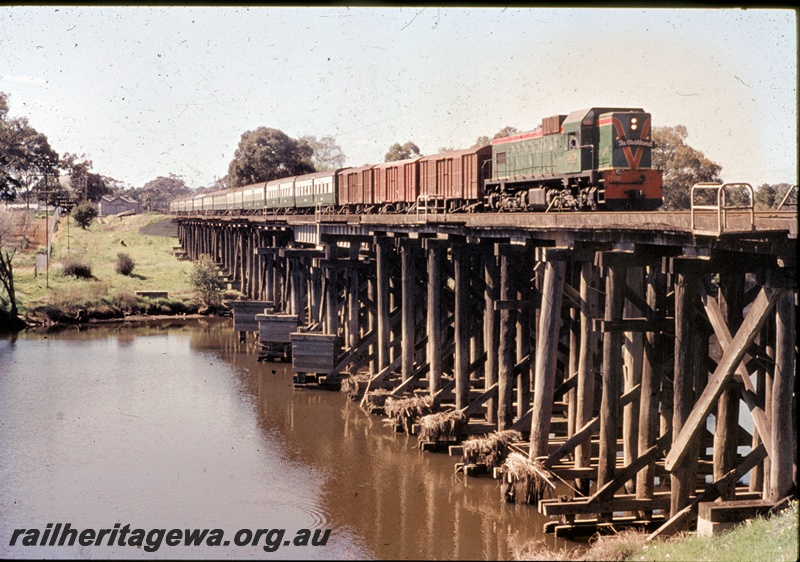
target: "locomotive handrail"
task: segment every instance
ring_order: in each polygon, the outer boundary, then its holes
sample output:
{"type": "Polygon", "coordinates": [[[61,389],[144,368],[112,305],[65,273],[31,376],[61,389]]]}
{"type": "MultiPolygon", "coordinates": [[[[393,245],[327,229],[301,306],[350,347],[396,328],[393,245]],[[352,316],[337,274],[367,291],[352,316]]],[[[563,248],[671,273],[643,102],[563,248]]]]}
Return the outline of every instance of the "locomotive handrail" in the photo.
{"type": "Polygon", "coordinates": [[[727,219],[727,211],[732,210],[749,210],[750,221],[748,230],[755,230],[754,211],[754,190],[750,184],[741,182],[719,184],[714,182],[699,182],[692,187],[690,192],[691,214],[691,229],[693,234],[720,236],[721,232],[730,231],[727,219]],[[744,205],[728,204],[727,190],[734,187],[745,187],[749,194],[749,203],[744,205]],[[716,215],[717,221],[716,230],[702,229],[697,227],[697,211],[713,211],[716,215]],[[715,204],[701,204],[696,198],[701,192],[714,191],[715,199],[715,204]]]}

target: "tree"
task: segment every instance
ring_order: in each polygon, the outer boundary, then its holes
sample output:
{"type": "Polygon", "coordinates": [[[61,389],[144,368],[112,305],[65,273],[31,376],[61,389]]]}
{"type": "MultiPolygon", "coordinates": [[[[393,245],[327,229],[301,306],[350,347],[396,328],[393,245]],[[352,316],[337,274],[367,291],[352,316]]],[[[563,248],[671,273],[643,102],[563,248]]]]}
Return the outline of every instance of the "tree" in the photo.
{"type": "Polygon", "coordinates": [[[107,176],[100,176],[102,180],[106,187],[110,190],[110,194],[115,196],[119,196],[124,195],[131,189],[130,186],[123,181],[114,179],[114,178],[107,176]]]}
{"type": "Polygon", "coordinates": [[[504,138],[517,134],[520,132],[518,129],[512,126],[506,126],[501,129],[494,135],[493,139],[504,138]]]}
{"type": "Polygon", "coordinates": [[[62,169],[68,172],[76,197],[82,199],[94,202],[98,202],[104,195],[112,194],[112,186],[111,182],[120,183],[115,180],[90,171],[93,166],[92,161],[87,159],[85,154],[80,156],[70,153],[65,153],[62,157],[62,169]]]}
{"type": "Polygon", "coordinates": [[[230,186],[229,182],[229,178],[227,174],[220,178],[216,178],[213,184],[211,190],[216,191],[226,189],[230,186]]]}
{"type": "Polygon", "coordinates": [[[720,182],[720,176],[721,166],[705,157],[703,153],[686,144],[685,140],[688,136],[687,128],[681,124],[674,127],[655,127],[652,136],[656,146],[652,151],[652,166],[662,170],[663,174],[664,194],[663,210],[689,209],[691,204],[690,198],[691,188],[697,182],[720,182]]]}
{"type": "Polygon", "coordinates": [[[0,300],[0,304],[7,300],[8,311],[5,305],[0,306],[0,332],[6,327],[16,330],[21,328],[25,325],[19,318],[15,289],[13,269],[13,259],[17,248],[10,248],[10,242],[15,222],[11,212],[3,209],[0,212],[0,285],[5,293],[6,297],[0,300]]]}
{"type": "Polygon", "coordinates": [[[478,137],[473,145],[473,148],[486,146],[492,144],[492,140],[495,139],[508,137],[519,133],[520,132],[517,128],[510,126],[506,126],[501,129],[491,138],[485,135],[478,137]]]}
{"type": "Polygon", "coordinates": [[[300,143],[305,143],[312,151],[311,162],[317,171],[322,171],[339,168],[343,167],[346,159],[344,154],[332,136],[326,136],[319,139],[313,136],[304,136],[297,141],[300,143]]]}
{"type": "Polygon", "coordinates": [[[775,208],[780,204],[782,199],[786,196],[787,192],[793,188],[792,184],[787,183],[783,183],[771,185],[765,183],[756,189],[755,200],[755,205],[757,209],[763,210],[775,208]]]}
{"type": "Polygon", "coordinates": [[[203,253],[195,263],[190,275],[190,282],[197,292],[202,301],[207,305],[219,303],[220,295],[223,286],[219,276],[218,269],[214,261],[209,255],[203,253]]]}
{"type": "Polygon", "coordinates": [[[479,137],[478,137],[475,142],[472,146],[472,148],[479,148],[485,146],[490,145],[492,139],[487,136],[483,135],[479,137]]]}
{"type": "Polygon", "coordinates": [[[389,151],[385,154],[385,162],[405,160],[409,158],[422,156],[417,145],[409,141],[402,145],[396,143],[390,147],[389,151]]]}
{"type": "Polygon", "coordinates": [[[166,177],[160,176],[155,179],[148,182],[141,188],[134,189],[129,192],[130,196],[137,200],[145,211],[154,211],[165,212],[168,208],[170,202],[176,198],[188,195],[192,193],[191,189],[186,185],[183,179],[173,173],[166,177]]]}
{"type": "Polygon", "coordinates": [[[279,130],[265,127],[261,127],[253,131],[248,131],[243,134],[228,169],[229,183],[233,187],[268,181],[279,178],[315,172],[311,159],[314,150],[306,143],[297,141],[279,130]]]}
{"type": "Polygon", "coordinates": [[[41,189],[46,185],[45,176],[57,176],[58,154],[52,149],[46,136],[32,128],[26,118],[8,118],[7,94],[0,92],[0,198],[7,201],[15,199],[19,191],[24,192],[27,203],[29,201],[31,192],[37,189],[41,189]]]}
{"type": "Polygon", "coordinates": [[[88,228],[97,216],[98,212],[94,204],[88,201],[83,201],[74,209],[73,214],[74,219],[79,226],[84,230],[88,228]]]}

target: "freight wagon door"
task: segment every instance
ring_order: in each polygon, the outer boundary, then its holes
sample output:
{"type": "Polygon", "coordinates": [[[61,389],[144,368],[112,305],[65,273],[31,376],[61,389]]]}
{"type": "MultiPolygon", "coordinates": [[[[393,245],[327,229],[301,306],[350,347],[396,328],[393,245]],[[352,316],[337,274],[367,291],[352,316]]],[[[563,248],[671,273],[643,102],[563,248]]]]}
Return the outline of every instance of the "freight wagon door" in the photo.
{"type": "Polygon", "coordinates": [[[397,179],[398,169],[396,166],[385,169],[386,191],[388,195],[388,200],[391,202],[396,202],[401,200],[398,191],[397,179]]]}
{"type": "Polygon", "coordinates": [[[436,179],[434,189],[434,194],[439,195],[449,195],[449,181],[451,176],[450,169],[450,160],[446,159],[436,161],[436,179]]]}

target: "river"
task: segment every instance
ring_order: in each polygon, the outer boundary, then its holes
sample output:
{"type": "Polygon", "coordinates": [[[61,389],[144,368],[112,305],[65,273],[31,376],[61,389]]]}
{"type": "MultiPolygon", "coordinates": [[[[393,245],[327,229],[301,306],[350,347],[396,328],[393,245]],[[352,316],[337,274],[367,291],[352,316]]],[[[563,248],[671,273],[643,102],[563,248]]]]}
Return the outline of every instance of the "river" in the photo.
{"type": "Polygon", "coordinates": [[[454,474],[454,457],[419,451],[415,437],[395,433],[378,417],[367,415],[339,393],[293,388],[290,368],[284,364],[257,363],[254,343],[239,343],[228,320],[176,321],[137,327],[111,325],[0,339],[0,558],[148,558],[401,559],[509,559],[515,550],[537,539],[553,549],[568,546],[541,531],[545,519],[529,506],[502,503],[498,483],[490,478],[467,478],[454,474]],[[173,529],[210,530],[200,546],[168,545],[166,533],[173,529]],[[83,545],[61,532],[67,524],[78,531],[108,529],[113,531],[83,545]],[[212,540],[214,528],[224,532],[224,542],[212,540]]]}

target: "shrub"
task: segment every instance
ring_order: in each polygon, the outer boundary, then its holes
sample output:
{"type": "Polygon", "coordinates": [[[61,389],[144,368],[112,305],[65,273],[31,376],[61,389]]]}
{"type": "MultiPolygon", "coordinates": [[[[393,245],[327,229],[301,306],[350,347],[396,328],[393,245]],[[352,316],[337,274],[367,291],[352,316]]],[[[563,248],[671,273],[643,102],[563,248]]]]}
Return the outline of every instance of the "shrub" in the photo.
{"type": "Polygon", "coordinates": [[[190,282],[204,303],[208,304],[217,303],[220,299],[220,295],[223,285],[220,279],[216,265],[212,258],[208,255],[202,255],[194,265],[192,272],[190,274],[190,282]]]}
{"type": "Polygon", "coordinates": [[[135,266],[135,262],[128,254],[124,253],[117,253],[116,269],[117,273],[127,276],[131,274],[135,266]]]}
{"type": "Polygon", "coordinates": [[[84,229],[88,228],[94,219],[98,216],[98,212],[94,205],[88,201],[84,201],[76,207],[73,212],[73,216],[77,224],[84,229]]]}
{"type": "Polygon", "coordinates": [[[81,262],[77,260],[68,260],[63,263],[63,276],[73,276],[77,278],[88,279],[92,278],[91,266],[87,263],[81,262]]]}

